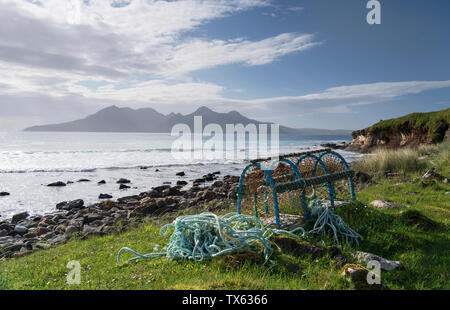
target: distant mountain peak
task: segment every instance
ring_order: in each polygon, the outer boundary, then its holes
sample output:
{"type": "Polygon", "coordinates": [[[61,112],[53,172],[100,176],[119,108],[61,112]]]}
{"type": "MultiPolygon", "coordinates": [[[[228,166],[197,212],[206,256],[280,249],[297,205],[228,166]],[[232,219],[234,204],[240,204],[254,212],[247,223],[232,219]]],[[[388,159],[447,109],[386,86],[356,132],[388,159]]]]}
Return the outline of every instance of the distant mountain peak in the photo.
{"type": "Polygon", "coordinates": [[[209,108],[205,106],[202,106],[198,108],[194,113],[194,114],[198,114],[213,113],[217,113],[215,112],[209,108]]]}
{"type": "MultiPolygon", "coordinates": [[[[194,116],[202,116],[202,122],[203,126],[210,124],[217,124],[224,128],[229,124],[242,124],[245,126],[249,124],[272,124],[269,122],[262,122],[245,117],[237,111],[233,111],[226,113],[222,113],[216,112],[205,106],[199,107],[195,112],[185,115],[173,112],[166,115],[160,113],[151,107],[147,108],[135,109],[111,105],[83,119],[76,120],[69,122],[58,124],[37,126],[26,128],[25,131],[32,131],[95,132],[139,132],[170,133],[174,125],[179,124],[187,124],[191,129],[194,128],[194,116]]],[[[280,126],[279,132],[284,133],[314,135],[329,135],[346,134],[350,135],[350,131],[338,131],[318,129],[296,129],[280,126]]]]}

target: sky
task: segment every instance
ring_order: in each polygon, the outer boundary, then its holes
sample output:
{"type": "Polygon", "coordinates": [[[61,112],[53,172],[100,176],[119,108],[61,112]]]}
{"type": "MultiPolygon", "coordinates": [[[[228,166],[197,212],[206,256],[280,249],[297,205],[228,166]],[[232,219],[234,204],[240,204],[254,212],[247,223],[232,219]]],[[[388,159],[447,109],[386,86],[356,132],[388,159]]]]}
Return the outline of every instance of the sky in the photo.
{"type": "Polygon", "coordinates": [[[167,1],[145,0],[0,0],[0,131],[19,130],[29,126],[68,121],[82,118],[110,105],[135,108],[151,107],[163,113],[178,112],[187,114],[204,105],[218,112],[238,111],[247,117],[297,128],[358,129],[366,127],[378,121],[414,112],[426,112],[450,108],[450,1],[436,0],[380,0],[381,24],[369,24],[365,18],[371,10],[366,7],[368,0],[195,0],[167,1]]]}

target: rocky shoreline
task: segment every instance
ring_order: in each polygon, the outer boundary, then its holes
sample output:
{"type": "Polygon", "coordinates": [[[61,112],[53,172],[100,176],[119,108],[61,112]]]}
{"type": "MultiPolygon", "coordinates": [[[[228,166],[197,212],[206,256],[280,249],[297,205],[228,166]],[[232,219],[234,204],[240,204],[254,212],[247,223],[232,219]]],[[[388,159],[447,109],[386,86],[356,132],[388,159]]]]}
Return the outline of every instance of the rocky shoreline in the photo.
{"type": "MultiPolygon", "coordinates": [[[[174,187],[168,184],[155,187],[148,191],[135,195],[122,197],[115,200],[107,200],[87,206],[82,199],[61,202],[56,205],[56,211],[43,216],[37,215],[30,216],[26,211],[16,214],[10,219],[0,221],[0,258],[8,258],[24,256],[40,249],[45,249],[57,244],[66,242],[76,234],[82,238],[86,238],[92,235],[103,235],[117,231],[121,227],[126,227],[140,218],[161,215],[201,204],[208,205],[210,211],[218,210],[223,207],[226,202],[236,199],[239,177],[227,175],[220,179],[220,171],[205,175],[193,181],[192,187],[184,189],[189,184],[185,181],[178,181],[174,187]]],[[[112,197],[100,193],[100,199],[108,199],[112,197]]],[[[117,181],[123,186],[128,180],[122,179],[117,181]]]]}

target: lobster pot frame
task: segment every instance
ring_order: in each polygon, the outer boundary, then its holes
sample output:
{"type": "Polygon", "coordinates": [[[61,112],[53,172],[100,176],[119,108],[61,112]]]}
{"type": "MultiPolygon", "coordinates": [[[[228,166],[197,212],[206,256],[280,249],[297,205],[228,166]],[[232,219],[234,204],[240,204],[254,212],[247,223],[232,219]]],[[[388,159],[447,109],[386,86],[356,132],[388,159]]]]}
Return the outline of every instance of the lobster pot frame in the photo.
{"type": "Polygon", "coordinates": [[[264,169],[261,160],[252,162],[244,168],[239,181],[237,207],[239,212],[252,213],[256,216],[269,216],[272,207],[277,228],[280,228],[280,211],[288,213],[295,212],[294,208],[300,205],[304,218],[309,217],[307,200],[319,198],[328,198],[332,207],[334,207],[337,196],[342,199],[355,199],[352,178],[353,174],[344,158],[336,152],[327,149],[325,150],[286,155],[271,162],[268,168],[264,169]],[[297,156],[296,161],[292,159],[297,156]]]}

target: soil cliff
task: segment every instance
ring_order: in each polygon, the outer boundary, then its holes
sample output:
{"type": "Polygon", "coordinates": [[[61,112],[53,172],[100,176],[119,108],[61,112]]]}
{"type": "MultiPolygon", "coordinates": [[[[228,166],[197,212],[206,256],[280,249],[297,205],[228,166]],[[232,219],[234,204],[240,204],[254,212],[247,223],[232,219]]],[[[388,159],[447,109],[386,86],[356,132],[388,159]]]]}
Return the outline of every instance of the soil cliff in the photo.
{"type": "Polygon", "coordinates": [[[415,147],[424,144],[435,144],[450,139],[450,131],[449,127],[450,117],[450,108],[448,109],[434,112],[424,113],[414,113],[398,118],[387,120],[383,120],[370,127],[352,132],[353,141],[348,146],[345,150],[359,152],[370,152],[377,148],[386,148],[393,149],[403,147],[415,147]]]}

